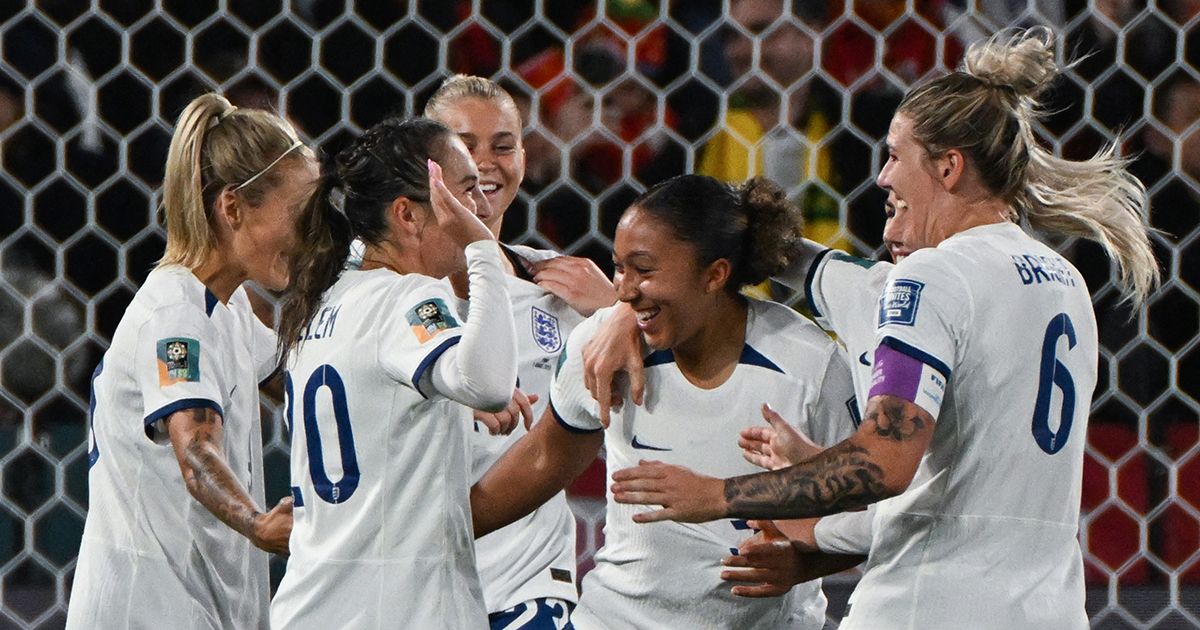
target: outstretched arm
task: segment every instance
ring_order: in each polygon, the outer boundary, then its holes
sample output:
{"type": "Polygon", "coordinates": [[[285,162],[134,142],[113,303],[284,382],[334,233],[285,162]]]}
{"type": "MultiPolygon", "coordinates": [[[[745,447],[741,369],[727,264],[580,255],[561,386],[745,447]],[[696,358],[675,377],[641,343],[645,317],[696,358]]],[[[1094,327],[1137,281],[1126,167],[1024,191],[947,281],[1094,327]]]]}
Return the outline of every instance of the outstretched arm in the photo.
{"type": "Polygon", "coordinates": [[[268,552],[286,554],[292,525],[292,498],[287,496],[269,512],[263,513],[232,472],[221,449],[223,419],[215,410],[206,408],[193,408],[175,412],[166,419],[167,429],[187,488],[191,495],[221,521],[247,538],[256,546],[268,552]]]}
{"type": "Polygon", "coordinates": [[[566,429],[554,418],[552,409],[548,407],[542,419],[504,454],[471,489],[470,497],[475,535],[481,537],[526,515],[547,501],[577,478],[595,458],[603,439],[603,431],[577,432],[566,429]]]}
{"type": "Polygon", "coordinates": [[[819,516],[862,507],[903,492],[911,481],[933,433],[935,421],[928,412],[909,401],[891,396],[883,395],[871,398],[863,424],[850,438],[801,463],[778,470],[724,480],[698,475],[684,468],[651,462],[613,473],[614,499],[621,503],[661,505],[664,509],[636,514],[634,520],[640,522],[671,520],[686,522],[701,522],[723,518],[787,519],[819,516]]]}

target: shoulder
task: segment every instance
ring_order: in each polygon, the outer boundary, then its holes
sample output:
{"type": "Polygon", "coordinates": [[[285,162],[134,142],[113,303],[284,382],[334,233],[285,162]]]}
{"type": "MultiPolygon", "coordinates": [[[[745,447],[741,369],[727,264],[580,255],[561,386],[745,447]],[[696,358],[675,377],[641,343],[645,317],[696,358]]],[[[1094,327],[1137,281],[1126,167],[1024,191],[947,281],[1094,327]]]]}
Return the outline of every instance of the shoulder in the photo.
{"type": "Polygon", "coordinates": [[[824,359],[837,350],[836,342],[815,324],[792,309],[776,302],[751,300],[750,305],[751,319],[748,323],[745,342],[755,351],[770,361],[786,374],[795,374],[807,371],[816,363],[824,368],[824,359]]]}
{"type": "Polygon", "coordinates": [[[205,287],[187,268],[172,265],[158,267],[151,271],[146,280],[135,294],[134,301],[151,310],[165,307],[182,306],[205,310],[208,295],[205,287]]]}

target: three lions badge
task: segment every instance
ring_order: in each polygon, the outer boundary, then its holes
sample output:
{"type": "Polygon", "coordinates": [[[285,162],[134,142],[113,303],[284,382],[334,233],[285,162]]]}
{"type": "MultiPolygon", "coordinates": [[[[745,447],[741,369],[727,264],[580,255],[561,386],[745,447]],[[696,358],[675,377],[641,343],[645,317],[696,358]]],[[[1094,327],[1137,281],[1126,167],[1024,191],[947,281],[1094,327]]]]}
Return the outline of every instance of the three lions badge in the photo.
{"type": "Polygon", "coordinates": [[[562,337],[559,326],[559,321],[557,317],[533,305],[531,312],[532,333],[535,341],[539,348],[548,353],[558,352],[562,346],[562,337]]]}

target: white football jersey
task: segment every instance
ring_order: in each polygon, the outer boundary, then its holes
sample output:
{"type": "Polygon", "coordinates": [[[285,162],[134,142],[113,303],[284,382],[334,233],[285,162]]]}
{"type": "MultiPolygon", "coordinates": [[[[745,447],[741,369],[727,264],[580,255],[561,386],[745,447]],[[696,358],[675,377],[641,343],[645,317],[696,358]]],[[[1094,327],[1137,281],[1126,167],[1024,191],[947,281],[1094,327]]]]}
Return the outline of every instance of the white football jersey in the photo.
{"type": "Polygon", "coordinates": [[[1083,454],[1091,396],[1096,383],[1098,340],[1090,295],[1078,271],[1050,248],[1024,233],[1017,225],[1007,223],[975,227],[948,238],[936,248],[917,251],[892,269],[879,306],[877,342],[931,366],[946,383],[932,440],[907,491],[877,505],[872,548],[866,570],[842,629],[1086,628],[1082,558],[1077,538],[1083,454]]]}
{"type": "Polygon", "coordinates": [[[324,296],[298,350],[288,360],[285,380],[287,421],[291,438],[291,473],[295,519],[286,574],[270,607],[273,628],[372,628],[392,626],[419,628],[485,628],[487,623],[476,570],[469,500],[467,437],[471,410],[436,393],[421,390],[422,378],[437,358],[461,339],[460,315],[450,306],[456,302],[443,282],[418,274],[399,275],[385,268],[368,271],[346,271],[324,296]]]}
{"type": "Polygon", "coordinates": [[[244,288],[239,288],[224,305],[186,268],[165,265],[152,271],[129,305],[93,378],[89,451],[89,505],[67,618],[67,628],[267,628],[269,595],[268,556],[214,516],[188,493],[163,421],[173,412],[191,408],[211,408],[223,417],[223,450],[230,469],[259,505],[263,505],[262,446],[257,384],[275,369],[275,335],[253,316],[244,288]]]}
{"type": "MultiPolygon", "coordinates": [[[[644,406],[626,405],[614,413],[605,437],[610,487],[612,471],[634,466],[642,459],[654,459],[684,466],[703,474],[726,478],[761,471],[744,459],[737,442],[740,429],[762,425],[761,406],[765,401],[819,443],[831,445],[850,435],[854,427],[845,403],[852,396],[849,370],[839,349],[819,328],[781,304],[751,300],[746,327],[746,340],[739,364],[726,382],[709,391],[692,385],[677,368],[670,350],[652,352],[646,358],[646,397],[644,406]]],[[[818,581],[802,584],[781,598],[758,599],[734,597],[729,590],[734,584],[721,580],[721,560],[752,534],[744,520],[724,520],[702,524],[659,523],[635,525],[631,516],[650,507],[617,504],[608,496],[604,547],[596,554],[596,567],[584,578],[581,601],[571,618],[577,628],[779,628],[799,609],[805,610],[806,628],[823,627],[825,600],[818,581]]],[[[580,325],[570,337],[565,361],[553,384],[551,406],[557,420],[571,431],[599,430],[598,408],[583,384],[581,349],[612,310],[603,309],[580,325]]]]}
{"type": "MultiPolygon", "coordinates": [[[[477,562],[486,606],[489,613],[505,610],[522,602],[538,598],[551,597],[571,602],[579,601],[576,587],[575,522],[563,491],[530,514],[515,522],[476,540],[477,562]]],[[[518,386],[527,394],[536,393],[540,399],[532,406],[535,420],[540,419],[549,402],[550,385],[559,355],[565,349],[567,336],[584,319],[561,299],[522,277],[506,276],[517,335],[518,367],[518,386]]],[[[510,435],[490,435],[486,427],[476,423],[469,437],[472,460],[472,482],[477,481],[526,431],[522,420],[510,435]]],[[[516,246],[505,246],[511,254],[530,261],[553,257],[556,253],[516,246]]]]}

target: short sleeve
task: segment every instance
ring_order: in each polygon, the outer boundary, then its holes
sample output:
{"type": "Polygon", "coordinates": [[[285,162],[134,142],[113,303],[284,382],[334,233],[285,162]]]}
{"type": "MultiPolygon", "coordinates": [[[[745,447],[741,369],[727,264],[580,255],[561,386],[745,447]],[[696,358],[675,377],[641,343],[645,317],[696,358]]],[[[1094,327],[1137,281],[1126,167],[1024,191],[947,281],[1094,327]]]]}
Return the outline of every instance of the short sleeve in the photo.
{"type": "Polygon", "coordinates": [[[869,554],[873,536],[874,505],[866,510],[833,514],[820,518],[814,528],[814,538],[819,550],[825,553],[863,555],[869,554]]]}
{"type": "Polygon", "coordinates": [[[611,312],[611,308],[606,308],[598,311],[575,328],[568,338],[565,350],[559,355],[559,359],[551,387],[549,408],[557,422],[568,431],[583,433],[591,433],[602,429],[598,405],[585,387],[582,350],[611,312]]]}
{"type": "Polygon", "coordinates": [[[209,408],[224,416],[223,404],[231,384],[225,382],[219,333],[204,312],[187,304],[178,304],[155,310],[139,330],[135,355],[135,375],[143,400],[143,418],[148,435],[152,435],[155,424],[180,410],[194,408],[209,408]]]}
{"type": "Polygon", "coordinates": [[[911,255],[891,271],[884,292],[880,297],[871,396],[884,393],[905,398],[918,404],[936,418],[956,361],[960,332],[970,326],[971,297],[964,279],[954,271],[944,252],[929,250],[911,255]]]}
{"type": "Polygon", "coordinates": [[[808,436],[817,443],[826,447],[831,446],[849,437],[856,430],[859,423],[858,410],[850,369],[844,353],[835,346],[830,354],[823,376],[819,393],[813,409],[808,415],[808,436]]]}
{"type": "Polygon", "coordinates": [[[388,318],[380,325],[379,360],[386,374],[395,381],[412,387],[427,397],[428,393],[421,391],[420,383],[426,372],[443,353],[460,341],[462,332],[462,319],[454,306],[457,302],[442,283],[431,281],[416,288],[397,287],[380,311],[388,318]]]}
{"type": "Polygon", "coordinates": [[[873,336],[876,322],[877,300],[883,289],[890,271],[895,265],[855,257],[836,250],[827,250],[811,267],[805,283],[805,294],[810,311],[819,325],[845,339],[857,339],[859,343],[865,343],[873,336]]]}

